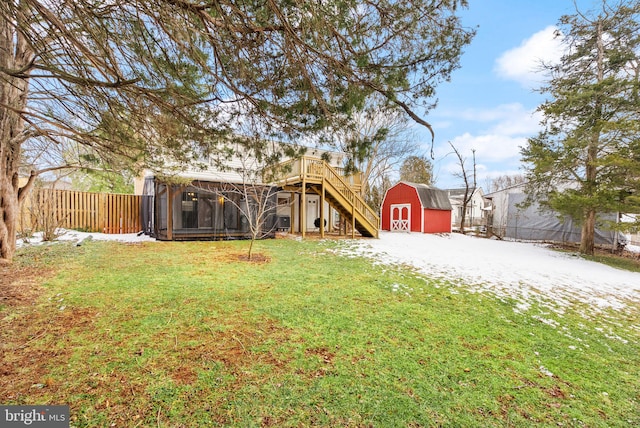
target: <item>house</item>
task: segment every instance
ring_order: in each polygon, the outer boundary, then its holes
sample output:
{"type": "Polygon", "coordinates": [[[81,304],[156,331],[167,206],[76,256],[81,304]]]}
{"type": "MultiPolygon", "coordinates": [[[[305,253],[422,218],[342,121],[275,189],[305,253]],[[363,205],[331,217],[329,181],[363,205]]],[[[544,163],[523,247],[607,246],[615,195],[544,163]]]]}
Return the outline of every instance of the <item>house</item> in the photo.
{"type": "Polygon", "coordinates": [[[490,209],[487,219],[487,226],[493,234],[499,237],[506,237],[506,232],[508,219],[517,215],[517,208],[512,200],[517,196],[511,196],[512,202],[509,203],[510,195],[525,195],[525,183],[520,183],[494,192],[488,193],[485,197],[488,202],[490,209]],[[511,205],[511,211],[509,208],[511,205]]]}
{"type": "MultiPolygon", "coordinates": [[[[469,227],[482,226],[486,225],[486,205],[484,197],[484,193],[481,187],[469,188],[471,195],[467,206],[465,218],[465,227],[469,227]]],[[[452,225],[454,229],[459,229],[461,221],[464,197],[466,189],[464,188],[446,189],[452,208],[452,225]]]]}
{"type": "Polygon", "coordinates": [[[278,229],[304,235],[308,232],[319,232],[322,237],[325,232],[350,229],[353,238],[357,232],[360,236],[377,237],[380,219],[364,202],[358,193],[361,187],[359,174],[346,175],[341,167],[344,154],[308,148],[304,156],[284,160],[278,166],[266,168],[251,157],[242,155],[240,150],[221,164],[220,159],[201,160],[168,176],[147,171],[141,179],[136,180],[136,193],[146,196],[143,208],[145,232],[161,240],[210,239],[235,239],[248,237],[252,223],[251,213],[256,213],[259,207],[263,211],[261,236],[273,236],[278,229]],[[246,194],[249,187],[252,195],[246,194]]]}
{"type": "Polygon", "coordinates": [[[381,210],[381,230],[429,233],[451,233],[451,219],[452,209],[447,192],[427,185],[407,182],[400,182],[386,191],[381,210]]]}
{"type": "MultiPolygon", "coordinates": [[[[489,202],[491,210],[488,219],[489,233],[502,238],[518,240],[555,242],[566,243],[579,243],[581,239],[581,228],[568,216],[562,216],[553,210],[543,210],[538,203],[524,204],[526,198],[525,189],[525,184],[523,183],[484,195],[489,202]]],[[[596,226],[595,235],[595,243],[599,245],[607,245],[616,246],[620,239],[619,232],[608,230],[602,227],[603,222],[618,222],[618,213],[599,214],[597,222],[601,227],[596,226]]]]}

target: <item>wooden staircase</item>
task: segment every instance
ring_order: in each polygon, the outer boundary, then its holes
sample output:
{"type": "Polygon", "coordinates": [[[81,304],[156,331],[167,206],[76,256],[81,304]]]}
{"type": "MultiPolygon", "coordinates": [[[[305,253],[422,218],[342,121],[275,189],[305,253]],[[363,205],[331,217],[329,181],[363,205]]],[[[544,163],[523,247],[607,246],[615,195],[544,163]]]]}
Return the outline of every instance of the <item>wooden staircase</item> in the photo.
{"type": "Polygon", "coordinates": [[[270,180],[276,183],[280,188],[294,188],[304,193],[311,191],[319,195],[325,200],[346,219],[351,222],[352,230],[357,230],[362,236],[378,238],[380,221],[378,215],[369,207],[358,193],[360,185],[355,176],[345,176],[342,172],[320,159],[308,157],[303,157],[285,162],[269,170],[270,180]]]}

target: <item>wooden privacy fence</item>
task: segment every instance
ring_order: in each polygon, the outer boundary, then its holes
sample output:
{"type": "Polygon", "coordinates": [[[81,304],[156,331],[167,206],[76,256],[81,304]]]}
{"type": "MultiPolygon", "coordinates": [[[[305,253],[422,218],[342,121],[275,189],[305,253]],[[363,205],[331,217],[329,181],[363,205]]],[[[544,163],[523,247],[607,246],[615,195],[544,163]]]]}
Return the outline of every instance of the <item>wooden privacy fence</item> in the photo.
{"type": "Polygon", "coordinates": [[[37,189],[23,202],[20,225],[23,230],[38,231],[55,223],[55,227],[80,230],[88,232],[96,232],[112,234],[131,233],[136,233],[142,230],[142,224],[141,209],[143,196],[136,195],[96,193],[62,190],[37,189]]]}

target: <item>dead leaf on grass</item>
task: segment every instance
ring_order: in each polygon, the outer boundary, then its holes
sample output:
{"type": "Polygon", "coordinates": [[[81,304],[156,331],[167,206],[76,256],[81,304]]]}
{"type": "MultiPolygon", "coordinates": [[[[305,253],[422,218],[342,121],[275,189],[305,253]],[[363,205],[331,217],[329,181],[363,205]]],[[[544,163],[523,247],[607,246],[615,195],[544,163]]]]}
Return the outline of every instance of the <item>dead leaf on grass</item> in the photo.
{"type": "Polygon", "coordinates": [[[42,293],[42,289],[39,284],[54,273],[53,269],[44,269],[19,267],[13,264],[8,265],[0,265],[0,305],[5,305],[10,307],[23,306],[27,306],[33,304],[42,293]]]}
{"type": "Polygon", "coordinates": [[[261,253],[256,253],[252,254],[251,259],[249,259],[248,254],[241,254],[237,255],[237,259],[241,261],[244,261],[254,263],[267,263],[271,261],[271,258],[261,253]]]}

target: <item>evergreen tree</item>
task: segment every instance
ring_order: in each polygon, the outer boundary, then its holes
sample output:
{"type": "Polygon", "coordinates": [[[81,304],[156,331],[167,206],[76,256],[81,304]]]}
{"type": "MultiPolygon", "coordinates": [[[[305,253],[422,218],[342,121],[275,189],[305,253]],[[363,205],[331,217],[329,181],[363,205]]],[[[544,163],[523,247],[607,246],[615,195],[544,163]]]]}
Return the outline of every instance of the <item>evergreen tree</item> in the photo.
{"type": "Polygon", "coordinates": [[[403,162],[399,171],[401,181],[406,181],[410,182],[430,185],[432,181],[432,164],[425,156],[408,156],[403,162]]]}
{"type": "Polygon", "coordinates": [[[530,140],[522,152],[527,171],[529,197],[562,214],[570,216],[582,225],[580,252],[593,255],[594,247],[594,231],[598,212],[638,212],[640,188],[640,94],[640,3],[636,1],[610,5],[605,1],[598,13],[568,15],[561,17],[558,34],[565,41],[566,51],[558,64],[547,66],[550,76],[548,84],[541,90],[551,98],[539,107],[544,116],[545,130],[530,140]]]}

